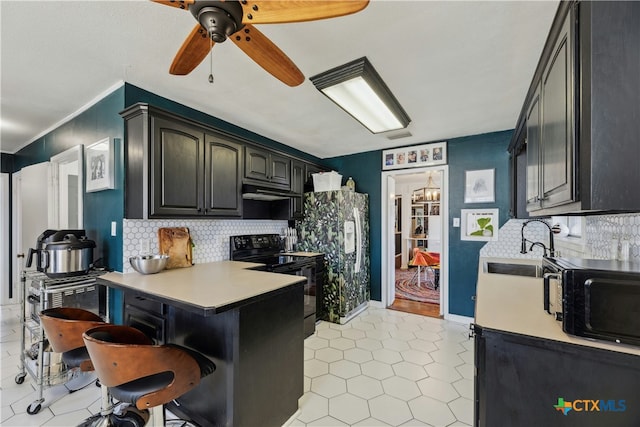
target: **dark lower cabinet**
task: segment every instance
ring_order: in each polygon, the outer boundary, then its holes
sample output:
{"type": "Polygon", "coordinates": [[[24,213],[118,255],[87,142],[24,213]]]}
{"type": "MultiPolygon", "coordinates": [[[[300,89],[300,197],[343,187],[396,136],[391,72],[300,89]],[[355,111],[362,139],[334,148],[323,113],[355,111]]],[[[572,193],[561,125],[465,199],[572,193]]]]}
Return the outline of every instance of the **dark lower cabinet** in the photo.
{"type": "Polygon", "coordinates": [[[638,400],[640,379],[640,356],[589,347],[483,328],[474,324],[475,340],[475,427],[509,426],[513,427],[550,426],[565,427],[637,426],[640,421],[640,400],[638,400]]]}
{"type": "Polygon", "coordinates": [[[303,285],[299,284],[283,291],[228,311],[208,316],[204,316],[177,307],[170,318],[174,329],[168,336],[168,342],[179,344],[196,350],[216,363],[216,371],[202,380],[199,386],[167,405],[172,412],[186,419],[190,419],[203,426],[249,427],[264,426],[282,426],[298,409],[298,400],[303,394],[303,377],[304,343],[302,322],[303,316],[303,285]]]}
{"type": "Polygon", "coordinates": [[[154,344],[162,344],[166,343],[166,334],[167,330],[166,317],[166,306],[160,302],[154,301],[143,295],[135,292],[124,292],[124,311],[123,309],[124,324],[136,328],[153,340],[154,344]]]}
{"type": "Polygon", "coordinates": [[[203,426],[249,427],[262,426],[282,426],[298,409],[298,400],[303,394],[303,362],[304,358],[303,307],[305,285],[299,283],[264,296],[242,302],[234,308],[217,313],[204,313],[189,306],[181,306],[179,302],[163,303],[144,293],[124,290],[124,323],[142,331],[157,344],[173,343],[188,347],[200,353],[215,363],[216,371],[205,377],[197,387],[166,406],[175,414],[203,426]]]}

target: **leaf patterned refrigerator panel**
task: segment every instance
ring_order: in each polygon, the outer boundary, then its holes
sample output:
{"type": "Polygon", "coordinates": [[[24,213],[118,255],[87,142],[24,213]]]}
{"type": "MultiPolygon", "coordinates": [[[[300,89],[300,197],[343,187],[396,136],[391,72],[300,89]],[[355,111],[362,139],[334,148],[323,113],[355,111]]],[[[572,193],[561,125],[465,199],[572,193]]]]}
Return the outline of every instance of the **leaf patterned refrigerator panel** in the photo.
{"type": "Polygon", "coordinates": [[[336,323],[345,323],[365,306],[370,297],[369,238],[369,223],[368,194],[354,193],[353,191],[337,191],[306,193],[304,205],[304,220],[298,222],[298,250],[324,253],[327,266],[326,278],[323,290],[323,310],[329,321],[336,323]]]}

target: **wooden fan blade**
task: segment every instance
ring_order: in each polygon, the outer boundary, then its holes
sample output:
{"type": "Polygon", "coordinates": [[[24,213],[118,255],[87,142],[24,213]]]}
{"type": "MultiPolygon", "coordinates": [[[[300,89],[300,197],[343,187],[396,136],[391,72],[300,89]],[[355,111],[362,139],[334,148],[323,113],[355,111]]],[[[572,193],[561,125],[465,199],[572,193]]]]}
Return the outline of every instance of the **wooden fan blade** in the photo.
{"type": "Polygon", "coordinates": [[[249,23],[243,29],[230,36],[231,40],[260,66],[275,77],[290,86],[296,86],[300,84],[304,81],[304,76],[294,63],[270,40],[249,23]]]}
{"type": "Polygon", "coordinates": [[[195,2],[195,0],[151,0],[151,1],[165,5],[186,10],[189,6],[195,2]]]}
{"type": "Polygon", "coordinates": [[[208,36],[207,32],[200,24],[196,24],[192,31],[181,46],[172,63],[170,69],[170,74],[177,75],[184,75],[188,74],[200,64],[208,54],[213,43],[208,36]]]}
{"type": "Polygon", "coordinates": [[[259,24],[266,23],[275,23],[298,22],[325,19],[346,15],[358,12],[364,9],[368,4],[370,0],[356,0],[348,1],[331,0],[327,1],[315,0],[285,0],[281,1],[275,0],[251,0],[242,4],[243,10],[243,23],[259,24]]]}

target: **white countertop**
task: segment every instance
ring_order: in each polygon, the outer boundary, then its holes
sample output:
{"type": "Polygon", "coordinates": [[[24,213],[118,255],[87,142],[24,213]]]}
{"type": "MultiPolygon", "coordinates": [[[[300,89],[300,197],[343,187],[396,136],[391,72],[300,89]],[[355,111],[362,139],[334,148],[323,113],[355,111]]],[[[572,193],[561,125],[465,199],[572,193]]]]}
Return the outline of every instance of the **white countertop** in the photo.
{"type": "Polygon", "coordinates": [[[518,263],[535,263],[535,261],[524,262],[520,259],[503,260],[492,258],[480,258],[476,298],[475,323],[482,327],[570,343],[585,346],[632,354],[640,355],[640,347],[581,338],[566,334],[562,329],[562,324],[556,320],[543,309],[543,279],[502,274],[484,273],[482,267],[484,261],[492,261],[518,263]]]}
{"type": "Polygon", "coordinates": [[[155,274],[145,275],[135,272],[125,274],[113,272],[100,276],[100,280],[110,281],[118,288],[125,288],[142,292],[161,299],[174,301],[207,312],[218,312],[227,307],[237,305],[243,301],[252,299],[267,293],[276,291],[304,280],[299,276],[249,270],[248,269],[262,264],[232,261],[222,261],[210,263],[197,264],[190,267],[165,270],[155,274]]]}

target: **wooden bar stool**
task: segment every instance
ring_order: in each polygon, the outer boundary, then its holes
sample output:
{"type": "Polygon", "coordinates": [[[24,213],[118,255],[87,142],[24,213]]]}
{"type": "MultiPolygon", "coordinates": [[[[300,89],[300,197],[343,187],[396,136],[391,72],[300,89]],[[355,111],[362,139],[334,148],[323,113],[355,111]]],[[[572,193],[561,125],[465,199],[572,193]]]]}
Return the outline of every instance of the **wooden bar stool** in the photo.
{"type": "Polygon", "coordinates": [[[107,386],[111,395],[117,400],[133,405],[140,410],[150,410],[151,425],[156,426],[164,425],[164,410],[151,410],[155,407],[161,406],[177,398],[196,387],[202,378],[212,373],[215,369],[215,364],[200,353],[184,347],[172,344],[162,345],[153,345],[151,339],[135,328],[119,325],[104,325],[87,330],[82,336],[101,383],[107,386]]]}
{"type": "MultiPolygon", "coordinates": [[[[88,329],[105,324],[101,317],[94,313],[83,309],[70,307],[58,307],[44,310],[38,314],[45,336],[48,340],[52,350],[57,353],[61,353],[62,360],[70,370],[82,372],[95,371],[83,339],[83,333],[88,329]]],[[[82,425],[96,425],[99,420],[111,414],[111,403],[106,386],[101,386],[101,413],[86,420],[82,425]]],[[[77,390],[69,390],[72,392],[77,390]]]]}
{"type": "Polygon", "coordinates": [[[53,351],[57,353],[61,353],[63,362],[71,369],[79,369],[81,371],[93,371],[93,366],[83,340],[82,335],[85,331],[94,327],[105,324],[101,317],[94,313],[83,309],[67,307],[59,307],[43,310],[39,315],[42,327],[53,351]]]}

